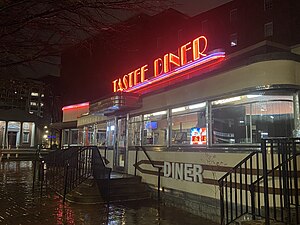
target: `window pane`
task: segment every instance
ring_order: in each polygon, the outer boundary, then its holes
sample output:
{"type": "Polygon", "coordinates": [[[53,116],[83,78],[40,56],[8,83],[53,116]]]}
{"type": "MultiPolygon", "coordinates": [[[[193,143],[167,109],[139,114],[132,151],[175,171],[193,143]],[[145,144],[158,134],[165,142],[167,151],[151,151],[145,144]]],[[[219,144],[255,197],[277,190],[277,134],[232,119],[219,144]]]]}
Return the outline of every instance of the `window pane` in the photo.
{"type": "Polygon", "coordinates": [[[108,121],[107,124],[106,136],[107,138],[107,146],[113,146],[114,144],[114,137],[115,129],[115,125],[114,121],[108,121]]]}
{"type": "Polygon", "coordinates": [[[21,142],[25,143],[29,143],[29,132],[23,132],[23,141],[21,142]]]}
{"type": "Polygon", "coordinates": [[[217,100],[212,103],[214,108],[212,110],[212,134],[213,143],[260,143],[262,138],[267,137],[290,137],[294,128],[293,117],[293,105],[292,96],[287,96],[249,95],[241,96],[228,99],[217,100]]]}
{"type": "Polygon", "coordinates": [[[144,126],[143,133],[143,145],[155,145],[164,146],[166,145],[167,135],[167,131],[168,125],[167,120],[166,111],[162,111],[151,114],[144,115],[144,121],[143,128],[144,126]]]}
{"type": "Polygon", "coordinates": [[[265,27],[265,37],[268,37],[273,36],[273,23],[271,22],[266,24],[265,23],[264,29],[265,27]]]}
{"type": "Polygon", "coordinates": [[[293,124],[293,103],[286,101],[277,101],[273,102],[261,102],[252,104],[252,121],[253,143],[259,143],[263,137],[288,137],[292,136],[293,124]]]}
{"type": "Polygon", "coordinates": [[[129,125],[128,141],[129,146],[140,146],[141,144],[141,140],[140,140],[141,135],[142,123],[142,117],[140,116],[136,116],[138,117],[134,117],[130,118],[129,125]]]}
{"type": "Polygon", "coordinates": [[[101,146],[105,145],[106,141],[106,123],[101,123],[103,124],[97,124],[96,131],[97,129],[96,133],[97,131],[96,136],[96,144],[97,146],[101,146]]]}
{"type": "Polygon", "coordinates": [[[64,131],[63,136],[63,144],[70,144],[68,142],[69,134],[69,130],[64,130],[63,133],[64,131]]]}
{"type": "MultiPolygon", "coordinates": [[[[176,115],[172,116],[172,144],[184,145],[185,144],[192,144],[192,134],[191,136],[192,131],[196,128],[202,129],[206,131],[205,110],[204,108],[204,110],[199,112],[180,115],[176,115]]],[[[200,135],[200,131],[199,133],[198,131],[200,138],[197,144],[205,144],[206,142],[206,134],[204,135],[200,135]],[[201,141],[201,136],[203,136],[203,137],[201,141]]],[[[195,140],[194,143],[195,145],[195,140]]]]}
{"type": "Polygon", "coordinates": [[[249,122],[250,118],[246,114],[246,105],[240,106],[234,106],[217,109],[212,109],[212,119],[213,143],[249,143],[250,141],[249,136],[250,138],[249,131],[249,122]]]}
{"type": "Polygon", "coordinates": [[[265,11],[272,9],[273,5],[273,4],[272,0],[265,0],[264,3],[264,7],[265,11]]]}
{"type": "Polygon", "coordinates": [[[76,129],[72,129],[70,132],[70,136],[71,134],[70,138],[71,142],[70,144],[76,144],[77,146],[78,142],[78,130],[76,129]]]}
{"type": "Polygon", "coordinates": [[[238,42],[238,40],[237,33],[233,33],[235,34],[231,34],[230,37],[230,46],[232,47],[237,46],[238,42]]]}

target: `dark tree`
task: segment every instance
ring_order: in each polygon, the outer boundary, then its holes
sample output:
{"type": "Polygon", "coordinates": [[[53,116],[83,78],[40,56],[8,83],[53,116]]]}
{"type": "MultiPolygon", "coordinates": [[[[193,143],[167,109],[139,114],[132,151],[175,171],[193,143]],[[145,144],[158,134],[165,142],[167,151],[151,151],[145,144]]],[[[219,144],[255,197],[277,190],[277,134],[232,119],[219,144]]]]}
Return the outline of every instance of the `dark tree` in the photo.
{"type": "Polygon", "coordinates": [[[60,56],[61,50],[102,32],[110,33],[121,32],[129,28],[120,26],[120,22],[129,16],[142,12],[152,12],[164,9],[172,4],[169,0],[0,0],[0,68],[7,68],[17,65],[30,66],[32,62],[53,63],[53,57],[60,56]]]}

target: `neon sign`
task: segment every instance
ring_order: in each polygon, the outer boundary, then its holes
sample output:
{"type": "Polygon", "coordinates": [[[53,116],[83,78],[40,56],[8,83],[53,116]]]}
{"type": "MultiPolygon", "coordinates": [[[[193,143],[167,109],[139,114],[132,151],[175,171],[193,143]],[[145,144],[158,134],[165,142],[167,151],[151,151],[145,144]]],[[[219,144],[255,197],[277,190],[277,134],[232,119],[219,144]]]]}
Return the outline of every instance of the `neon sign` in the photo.
{"type": "Polygon", "coordinates": [[[64,106],[62,109],[62,111],[66,110],[75,109],[87,107],[89,107],[89,102],[85,102],[85,103],[76,104],[74,105],[64,106]]]}
{"type": "Polygon", "coordinates": [[[192,127],[190,133],[191,131],[190,137],[191,135],[190,144],[194,145],[197,144],[206,144],[206,128],[202,128],[194,127],[193,129],[192,127]]]}
{"type": "Polygon", "coordinates": [[[215,52],[211,54],[207,55],[206,53],[207,47],[207,40],[205,36],[201,36],[185,44],[178,49],[178,55],[171,53],[166,53],[163,57],[155,59],[153,63],[152,74],[151,77],[150,68],[148,64],[142,66],[127,74],[122,77],[117,79],[112,82],[114,92],[134,92],[151,86],[152,87],[169,81],[184,76],[188,72],[196,68],[200,68],[202,69],[210,65],[214,61],[218,62],[224,59],[225,55],[225,52],[215,52]]]}

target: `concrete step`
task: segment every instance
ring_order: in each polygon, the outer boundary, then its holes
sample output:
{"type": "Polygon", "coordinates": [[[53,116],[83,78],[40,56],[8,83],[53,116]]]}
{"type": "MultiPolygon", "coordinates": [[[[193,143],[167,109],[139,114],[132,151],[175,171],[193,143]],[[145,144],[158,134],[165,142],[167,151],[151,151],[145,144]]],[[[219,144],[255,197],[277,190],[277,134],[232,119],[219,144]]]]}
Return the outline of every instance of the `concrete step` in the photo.
{"type": "MultiPolygon", "coordinates": [[[[110,180],[111,182],[109,188],[110,188],[109,201],[112,202],[131,201],[145,199],[150,199],[150,192],[147,185],[141,182],[141,177],[128,176],[128,177],[119,178],[110,180]]],[[[100,180],[88,179],[85,181],[67,195],[66,198],[67,201],[74,202],[82,204],[93,204],[98,203],[105,202],[99,190],[100,186],[103,192],[107,191],[107,180],[100,180]]]]}
{"type": "MultiPolygon", "coordinates": [[[[290,220],[291,222],[288,224],[293,225],[297,225],[296,218],[296,213],[297,215],[296,208],[294,205],[290,205],[290,211],[288,209],[282,208],[284,209],[278,208],[270,207],[269,214],[271,219],[277,220],[281,220],[285,222],[288,223],[289,220],[287,219],[290,217],[290,220]],[[282,220],[281,216],[281,212],[283,216],[283,220],[282,220]],[[287,213],[290,212],[290,214],[290,215],[287,213]],[[283,210],[282,212],[280,211],[283,210]],[[276,214],[276,219],[275,217],[276,214]]],[[[263,217],[265,213],[265,209],[263,206],[261,210],[263,217]]],[[[284,222],[283,224],[285,224],[284,222]]]]}
{"type": "MultiPolygon", "coordinates": [[[[265,225],[265,221],[263,220],[250,220],[248,221],[242,221],[241,220],[240,225],[265,225]]],[[[272,222],[271,220],[270,225],[285,225],[284,223],[273,221],[272,222]]]]}
{"type": "MultiPolygon", "coordinates": [[[[128,176],[130,177],[125,177],[116,179],[112,179],[110,180],[109,189],[109,193],[110,201],[127,201],[150,198],[150,192],[147,185],[146,184],[141,182],[141,177],[135,176],[128,176]]],[[[108,184],[107,181],[103,180],[97,180],[97,183],[102,192],[107,192],[108,188],[108,184]]]]}

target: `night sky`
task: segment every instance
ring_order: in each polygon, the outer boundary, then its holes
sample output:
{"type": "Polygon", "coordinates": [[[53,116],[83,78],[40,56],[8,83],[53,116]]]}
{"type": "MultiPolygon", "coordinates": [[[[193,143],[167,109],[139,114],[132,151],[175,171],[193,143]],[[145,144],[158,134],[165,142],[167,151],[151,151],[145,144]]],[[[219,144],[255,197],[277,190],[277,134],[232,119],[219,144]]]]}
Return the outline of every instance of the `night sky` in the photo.
{"type": "MultiPolygon", "coordinates": [[[[13,70],[16,71],[14,74],[18,74],[18,76],[22,77],[33,78],[37,78],[50,75],[51,76],[59,76],[60,72],[60,66],[59,68],[60,61],[60,57],[49,57],[45,59],[51,63],[46,63],[34,62],[32,63],[33,67],[17,66],[14,68],[1,68],[0,71],[2,75],[7,74],[13,70]]],[[[209,10],[213,8],[228,2],[232,0],[174,0],[175,4],[173,8],[185,14],[190,16],[194,16],[198,14],[209,10]]]]}
{"type": "Polygon", "coordinates": [[[177,6],[173,7],[176,9],[190,16],[194,16],[198,14],[209,10],[215,7],[231,1],[233,0],[176,0],[177,6]]]}

